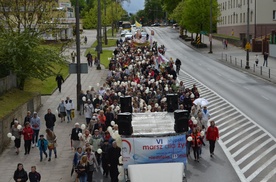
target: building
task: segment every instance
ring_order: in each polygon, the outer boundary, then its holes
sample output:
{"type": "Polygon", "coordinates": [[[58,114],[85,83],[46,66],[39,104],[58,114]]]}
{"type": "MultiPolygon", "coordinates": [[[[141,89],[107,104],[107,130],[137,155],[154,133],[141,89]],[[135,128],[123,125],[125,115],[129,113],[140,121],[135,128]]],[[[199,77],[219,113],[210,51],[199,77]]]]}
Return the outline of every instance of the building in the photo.
{"type": "Polygon", "coordinates": [[[264,36],[271,34],[271,31],[276,29],[276,0],[221,0],[217,0],[220,8],[221,14],[219,18],[218,16],[219,21],[217,24],[217,33],[220,34],[228,35],[241,38],[239,39],[243,41],[246,37],[247,27],[247,6],[249,1],[249,30],[250,38],[264,38],[264,36]]]}

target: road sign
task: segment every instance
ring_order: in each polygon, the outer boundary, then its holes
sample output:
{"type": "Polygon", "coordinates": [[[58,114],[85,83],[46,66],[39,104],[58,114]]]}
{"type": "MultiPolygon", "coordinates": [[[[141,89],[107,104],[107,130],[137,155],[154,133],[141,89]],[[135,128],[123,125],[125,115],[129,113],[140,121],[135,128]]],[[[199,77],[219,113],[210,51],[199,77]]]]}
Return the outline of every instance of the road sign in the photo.
{"type": "MultiPolygon", "coordinates": [[[[76,74],[77,72],[77,64],[76,63],[73,63],[69,64],[69,73],[72,74],[76,74]]],[[[80,69],[81,73],[88,73],[88,67],[87,63],[80,63],[81,71],[80,69]]]]}
{"type": "Polygon", "coordinates": [[[200,31],[200,34],[207,35],[207,31],[200,31]]]}
{"type": "Polygon", "coordinates": [[[250,50],[251,49],[251,45],[248,41],[245,47],[245,50],[250,50]]]}

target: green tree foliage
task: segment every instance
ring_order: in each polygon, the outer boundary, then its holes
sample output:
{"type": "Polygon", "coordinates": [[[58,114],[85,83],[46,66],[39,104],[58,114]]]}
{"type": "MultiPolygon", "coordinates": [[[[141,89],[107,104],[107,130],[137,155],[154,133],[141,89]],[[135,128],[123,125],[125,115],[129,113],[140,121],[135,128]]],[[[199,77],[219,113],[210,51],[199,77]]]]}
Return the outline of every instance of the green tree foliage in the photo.
{"type": "Polygon", "coordinates": [[[0,0],[1,13],[0,20],[0,65],[5,65],[5,69],[6,69],[16,74],[18,81],[18,86],[20,89],[24,89],[24,84],[26,79],[31,77],[40,79],[42,80],[54,74],[54,64],[64,63],[64,59],[61,55],[61,51],[43,46],[41,46],[42,38],[45,34],[57,33],[58,29],[56,28],[59,24],[61,19],[65,15],[62,10],[59,9],[56,0],[37,0],[33,1],[27,0],[16,0],[10,1],[4,0],[0,0]]]}
{"type": "Polygon", "coordinates": [[[165,18],[165,14],[163,10],[163,6],[162,2],[164,2],[161,0],[145,0],[145,6],[144,4],[145,9],[144,9],[147,14],[146,18],[151,22],[148,22],[148,24],[151,24],[156,22],[160,22],[165,18]]]}
{"type": "MultiPolygon", "coordinates": [[[[106,18],[104,15],[104,6],[105,8],[104,0],[101,0],[101,9],[102,25],[111,25],[115,20],[115,22],[120,20],[122,16],[126,14],[126,12],[122,7],[120,3],[113,1],[109,0],[105,0],[106,2],[106,18]]],[[[83,25],[85,29],[97,28],[97,19],[98,11],[97,4],[92,8],[87,12],[86,11],[83,20],[83,25]]]]}
{"type": "MultiPolygon", "coordinates": [[[[185,0],[183,7],[183,13],[181,18],[181,23],[183,23],[184,27],[186,27],[188,31],[196,33],[198,33],[201,31],[209,31],[210,25],[210,0],[185,0]]],[[[212,3],[212,9],[213,19],[212,19],[214,26],[217,22],[217,18],[219,14],[219,10],[218,6],[217,1],[213,0],[212,3]]]]}
{"type": "Polygon", "coordinates": [[[170,15],[174,10],[174,9],[178,7],[180,2],[183,2],[183,0],[163,0],[163,4],[164,4],[163,6],[165,11],[167,11],[170,15]]]}
{"type": "Polygon", "coordinates": [[[17,75],[18,83],[18,88],[24,90],[24,84],[26,79],[31,77],[36,78],[43,80],[46,78],[55,74],[55,64],[65,64],[64,60],[60,52],[54,48],[49,47],[41,45],[41,40],[38,36],[34,36],[27,30],[15,35],[12,33],[7,31],[1,32],[0,37],[0,63],[17,75]]]}
{"type": "Polygon", "coordinates": [[[183,0],[182,2],[180,2],[176,8],[175,8],[170,16],[170,18],[174,20],[182,27],[184,27],[183,13],[184,9],[185,3],[183,0]]]}

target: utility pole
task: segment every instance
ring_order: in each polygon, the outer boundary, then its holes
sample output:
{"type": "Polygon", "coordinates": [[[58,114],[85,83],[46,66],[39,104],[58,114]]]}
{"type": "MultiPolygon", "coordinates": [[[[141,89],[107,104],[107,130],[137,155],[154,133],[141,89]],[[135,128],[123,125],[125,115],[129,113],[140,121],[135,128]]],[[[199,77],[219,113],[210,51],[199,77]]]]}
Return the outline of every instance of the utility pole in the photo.
{"type": "Polygon", "coordinates": [[[210,48],[209,52],[210,54],[213,53],[212,48],[212,0],[210,0],[210,30],[209,34],[210,48]]]}
{"type": "Polygon", "coordinates": [[[76,88],[77,94],[77,111],[81,110],[80,109],[80,100],[78,99],[80,94],[81,88],[81,73],[80,56],[80,38],[79,21],[80,20],[79,13],[79,0],[76,0],[76,7],[75,11],[76,15],[75,14],[76,20],[76,44],[77,60],[77,84],[76,88]]]}
{"type": "Polygon", "coordinates": [[[101,37],[102,39],[101,32],[102,31],[101,28],[102,30],[101,23],[101,0],[98,0],[98,19],[97,34],[97,51],[98,65],[96,69],[99,70],[101,70],[100,61],[100,55],[102,51],[102,42],[101,37]]]}
{"type": "Polygon", "coordinates": [[[104,0],[104,16],[105,20],[104,29],[104,35],[105,45],[109,44],[108,43],[107,36],[107,31],[106,18],[106,0],[104,0]]]}
{"type": "Polygon", "coordinates": [[[249,52],[250,44],[249,40],[250,42],[249,37],[249,10],[250,12],[249,4],[249,0],[247,0],[247,38],[246,53],[246,64],[245,69],[250,69],[249,62],[249,52]]]}

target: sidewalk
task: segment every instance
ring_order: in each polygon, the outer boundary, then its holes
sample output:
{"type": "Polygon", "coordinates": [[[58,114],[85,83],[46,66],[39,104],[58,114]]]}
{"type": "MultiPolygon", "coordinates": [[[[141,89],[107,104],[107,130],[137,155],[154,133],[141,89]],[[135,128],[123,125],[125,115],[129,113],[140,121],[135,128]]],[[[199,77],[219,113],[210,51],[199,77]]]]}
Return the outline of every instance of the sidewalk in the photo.
{"type": "MultiPolygon", "coordinates": [[[[77,101],[76,90],[77,78],[76,73],[68,77],[62,87],[61,93],[59,93],[57,89],[51,96],[43,96],[42,101],[43,107],[38,111],[38,115],[41,119],[41,126],[40,134],[45,134],[45,124],[44,117],[49,107],[52,111],[52,113],[56,114],[57,120],[54,130],[57,136],[57,153],[58,155],[56,160],[54,157],[50,163],[45,158],[41,163],[39,157],[39,150],[36,148],[32,148],[29,155],[24,155],[24,147],[23,138],[22,141],[19,155],[15,154],[13,141],[8,147],[0,156],[0,170],[1,182],[13,182],[13,175],[18,163],[23,163],[24,169],[28,172],[30,172],[31,166],[35,165],[37,167],[37,171],[41,174],[42,178],[41,182],[73,182],[75,178],[70,176],[71,169],[72,165],[73,153],[70,146],[70,134],[75,122],[79,122],[81,124],[86,122],[84,116],[79,116],[77,111],[75,111],[75,117],[71,123],[63,122],[62,124],[57,116],[56,109],[61,100],[69,96],[73,100],[76,110],[77,101]]],[[[81,80],[82,88],[85,92],[91,85],[97,90],[97,83],[103,84],[107,75],[107,70],[102,66],[102,70],[96,70],[96,66],[88,68],[88,74],[81,74],[81,80]]],[[[88,41],[86,45],[81,45],[81,62],[87,62],[84,53],[86,49],[91,46],[96,39],[96,30],[85,30],[81,36],[82,37],[87,35],[88,41]]],[[[94,180],[92,181],[98,182],[102,181],[102,175],[98,174],[94,174],[94,180]]],[[[68,50],[66,54],[71,55],[70,54],[74,49],[76,53],[75,46],[68,50]]],[[[71,60],[70,55],[67,57],[71,60]]],[[[24,121],[18,121],[21,123],[24,121]]],[[[81,40],[83,43],[83,38],[81,40]]]]}
{"type": "Polygon", "coordinates": [[[178,39],[181,41],[185,44],[201,53],[210,58],[232,66],[238,69],[242,69],[243,71],[247,71],[257,76],[259,76],[274,83],[276,83],[276,58],[270,57],[268,57],[268,67],[263,67],[263,56],[261,52],[249,52],[249,64],[250,68],[251,69],[247,70],[244,68],[246,64],[246,51],[241,47],[237,47],[230,44],[228,44],[228,48],[223,50],[223,46],[221,41],[220,40],[212,39],[212,49],[213,53],[211,54],[208,53],[210,49],[209,46],[210,45],[208,36],[203,36],[202,38],[202,42],[206,44],[207,44],[208,48],[202,48],[198,49],[191,45],[189,41],[187,42],[181,39],[178,39]],[[255,63],[255,55],[258,54],[259,56],[259,62],[258,67],[254,67],[255,63]],[[269,75],[270,73],[270,77],[269,79],[269,75]]]}

